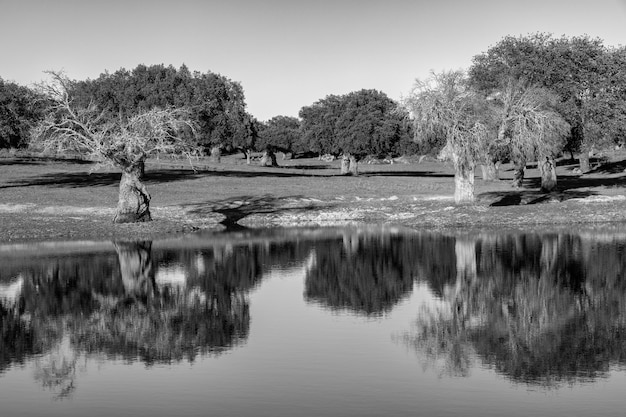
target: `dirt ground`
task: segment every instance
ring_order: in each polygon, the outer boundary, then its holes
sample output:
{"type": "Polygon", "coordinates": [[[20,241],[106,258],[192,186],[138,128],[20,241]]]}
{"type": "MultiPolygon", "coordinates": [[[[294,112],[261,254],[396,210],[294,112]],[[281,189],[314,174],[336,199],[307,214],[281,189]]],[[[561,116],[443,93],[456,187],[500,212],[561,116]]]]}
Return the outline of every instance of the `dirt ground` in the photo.
{"type": "Polygon", "coordinates": [[[585,175],[576,174],[576,164],[565,160],[558,162],[558,190],[549,194],[539,193],[539,173],[534,167],[529,167],[523,189],[513,189],[510,184],[513,172],[508,164],[501,167],[501,181],[483,182],[478,169],[476,180],[476,200],[475,204],[456,206],[453,201],[454,181],[452,167],[426,158],[420,162],[385,164],[360,164],[361,175],[354,177],[339,176],[339,161],[326,162],[315,159],[279,160],[280,167],[271,169],[247,164],[238,154],[224,158],[220,164],[197,160],[194,172],[187,161],[149,160],[146,169],[146,184],[152,196],[151,209],[154,221],[141,224],[116,225],[111,222],[115,211],[120,173],[114,170],[93,170],[94,164],[85,161],[22,157],[0,158],[0,242],[39,240],[98,239],[151,239],[202,230],[215,231],[248,227],[333,226],[341,224],[382,223],[414,228],[529,228],[562,227],[567,228],[626,223],[626,154],[615,154],[606,162],[585,175]]]}

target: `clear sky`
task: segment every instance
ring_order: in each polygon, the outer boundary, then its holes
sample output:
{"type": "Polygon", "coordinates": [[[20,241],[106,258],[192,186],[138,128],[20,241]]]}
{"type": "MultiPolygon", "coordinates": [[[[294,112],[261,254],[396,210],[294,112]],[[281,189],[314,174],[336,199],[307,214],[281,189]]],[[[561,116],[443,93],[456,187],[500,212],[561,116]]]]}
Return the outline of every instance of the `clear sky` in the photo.
{"type": "Polygon", "coordinates": [[[473,56],[485,51],[507,35],[526,35],[538,32],[572,36],[585,34],[603,39],[607,46],[626,45],[626,0],[258,0],[0,0],[0,78],[25,85],[44,80],[44,70],[63,70],[72,79],[95,78],[105,70],[132,69],[141,64],[187,65],[191,71],[216,72],[242,84],[249,112],[262,121],[277,115],[297,116],[299,109],[331,94],[342,94],[365,88],[381,90],[396,101],[409,92],[415,79],[428,77],[430,70],[468,69],[473,56]]]}

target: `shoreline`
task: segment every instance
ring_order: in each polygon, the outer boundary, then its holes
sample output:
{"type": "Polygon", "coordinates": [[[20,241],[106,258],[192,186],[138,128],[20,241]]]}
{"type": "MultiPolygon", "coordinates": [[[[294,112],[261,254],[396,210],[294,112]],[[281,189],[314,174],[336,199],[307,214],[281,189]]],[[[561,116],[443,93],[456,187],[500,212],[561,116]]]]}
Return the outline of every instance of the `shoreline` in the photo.
{"type": "Polygon", "coordinates": [[[278,201],[271,207],[259,207],[243,202],[239,205],[233,204],[228,210],[218,209],[200,211],[181,206],[152,207],[153,221],[144,223],[116,224],[111,221],[115,208],[109,208],[0,204],[0,243],[63,241],[157,240],[174,238],[193,233],[219,233],[232,230],[257,230],[271,228],[328,227],[381,225],[428,231],[453,231],[457,233],[469,233],[480,230],[523,231],[565,229],[571,233],[579,229],[589,229],[626,226],[626,197],[621,195],[598,199],[548,200],[544,203],[493,207],[486,201],[457,206],[447,197],[417,200],[349,201],[325,201],[308,202],[278,201]]]}

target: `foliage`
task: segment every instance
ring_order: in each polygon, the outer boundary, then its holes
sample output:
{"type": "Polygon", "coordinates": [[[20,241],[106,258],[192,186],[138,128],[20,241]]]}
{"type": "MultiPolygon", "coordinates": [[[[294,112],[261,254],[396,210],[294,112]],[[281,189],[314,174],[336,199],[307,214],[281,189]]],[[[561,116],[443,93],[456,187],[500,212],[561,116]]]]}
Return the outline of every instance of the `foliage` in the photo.
{"type": "Polygon", "coordinates": [[[299,116],[301,120],[302,136],[304,143],[306,143],[310,151],[322,154],[329,154],[338,155],[341,151],[338,145],[336,130],[336,125],[338,117],[341,111],[341,96],[329,95],[323,99],[319,100],[311,105],[303,107],[299,112],[299,116]]]}
{"type": "Polygon", "coordinates": [[[336,155],[343,153],[348,153],[358,158],[368,155],[385,156],[393,153],[397,148],[397,144],[400,140],[409,138],[409,129],[406,122],[407,114],[403,109],[399,109],[397,104],[383,93],[375,90],[369,90],[365,89],[340,96],[331,95],[309,106],[302,108],[299,114],[302,121],[302,131],[303,141],[308,145],[309,150],[323,154],[328,153],[336,155]]]}
{"type": "Polygon", "coordinates": [[[259,136],[258,148],[266,148],[270,147],[278,151],[289,153],[297,153],[307,151],[301,140],[301,124],[299,119],[295,117],[283,116],[276,116],[261,125],[261,130],[259,136]]]}
{"type": "Polygon", "coordinates": [[[465,75],[462,71],[452,71],[437,74],[433,73],[430,78],[424,81],[417,80],[413,90],[404,103],[413,118],[416,140],[421,141],[429,141],[434,137],[440,137],[445,138],[445,145],[440,154],[443,158],[452,160],[456,169],[467,167],[473,169],[485,149],[489,135],[488,124],[489,110],[485,100],[469,88],[465,75]]]}
{"type": "Polygon", "coordinates": [[[241,146],[242,133],[247,131],[251,117],[245,111],[244,93],[240,84],[231,80],[224,76],[210,72],[205,73],[191,72],[184,65],[178,70],[171,66],[156,65],[150,66],[140,65],[131,71],[122,68],[112,74],[104,73],[94,80],[89,80],[73,83],[70,95],[73,100],[85,107],[94,102],[104,113],[104,119],[111,120],[130,117],[135,114],[145,112],[154,108],[183,107],[188,109],[190,119],[198,126],[197,139],[198,143],[207,149],[217,145],[235,147],[241,146]]]}
{"type": "Polygon", "coordinates": [[[548,34],[536,34],[524,37],[507,36],[486,52],[474,57],[472,66],[469,71],[469,76],[472,86],[488,95],[498,90],[503,91],[511,81],[525,83],[526,85],[546,88],[558,96],[559,102],[556,108],[561,115],[570,125],[571,129],[567,146],[570,150],[583,149],[588,150],[594,147],[603,147],[613,144],[623,133],[621,126],[626,118],[626,108],[623,104],[626,79],[624,67],[626,57],[621,49],[612,50],[605,47],[600,39],[583,36],[554,38],[548,34]]]}
{"type": "Polygon", "coordinates": [[[506,147],[509,151],[509,157],[516,161],[537,158],[541,156],[552,156],[562,148],[570,127],[557,111],[558,99],[555,94],[544,88],[527,86],[520,82],[510,81],[502,91],[496,91],[490,98],[495,110],[498,127],[497,139],[490,144],[491,148],[502,149],[506,147]]]}
{"type": "Polygon", "coordinates": [[[35,124],[42,118],[45,107],[45,101],[32,89],[18,85],[14,83],[5,81],[0,78],[0,149],[5,148],[16,148],[25,146],[28,142],[28,133],[31,127],[35,124]]]}
{"type": "Polygon", "coordinates": [[[54,82],[42,86],[43,92],[51,102],[49,114],[32,130],[32,145],[54,153],[76,152],[105,164],[109,164],[124,169],[143,163],[149,155],[159,153],[181,154],[191,158],[198,152],[195,145],[179,136],[180,132],[194,132],[195,126],[189,119],[188,110],[168,108],[162,109],[155,108],[135,113],[126,118],[111,119],[92,102],[86,107],[77,106],[69,93],[72,89],[74,83],[59,73],[51,73],[54,82]]]}
{"type": "Polygon", "coordinates": [[[404,109],[399,109],[397,104],[383,93],[375,90],[361,90],[343,96],[342,110],[336,122],[336,132],[340,149],[345,153],[349,153],[360,158],[367,155],[386,156],[390,154],[399,140],[408,136],[408,133],[403,122],[408,117],[404,109]]]}

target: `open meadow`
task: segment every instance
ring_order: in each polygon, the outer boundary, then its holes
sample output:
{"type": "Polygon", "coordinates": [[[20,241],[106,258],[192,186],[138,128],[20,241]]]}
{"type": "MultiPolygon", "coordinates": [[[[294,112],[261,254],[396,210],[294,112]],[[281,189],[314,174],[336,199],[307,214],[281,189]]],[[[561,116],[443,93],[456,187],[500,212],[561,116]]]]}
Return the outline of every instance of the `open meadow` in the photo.
{"type": "Polygon", "coordinates": [[[201,230],[215,231],[245,227],[269,227],[315,225],[333,225],[349,223],[381,223],[418,228],[467,227],[531,228],[538,225],[565,226],[587,223],[609,223],[626,221],[626,172],[626,155],[618,153],[586,175],[578,175],[574,169],[577,165],[566,160],[559,160],[557,171],[559,177],[557,190],[549,194],[539,193],[539,171],[530,164],[527,170],[523,189],[511,188],[512,166],[502,165],[500,181],[486,182],[480,178],[480,169],[476,174],[476,203],[457,206],[453,202],[454,179],[452,166],[430,159],[391,163],[360,164],[360,176],[339,176],[339,161],[322,161],[315,158],[279,160],[280,167],[273,168],[247,165],[240,155],[226,156],[218,163],[203,160],[195,162],[195,173],[186,160],[179,161],[150,159],[146,164],[145,183],[152,197],[151,206],[154,221],[140,224],[115,224],[111,222],[117,202],[120,173],[113,170],[93,170],[93,164],[87,161],[21,157],[0,158],[0,241],[62,239],[150,238],[201,230]]]}

